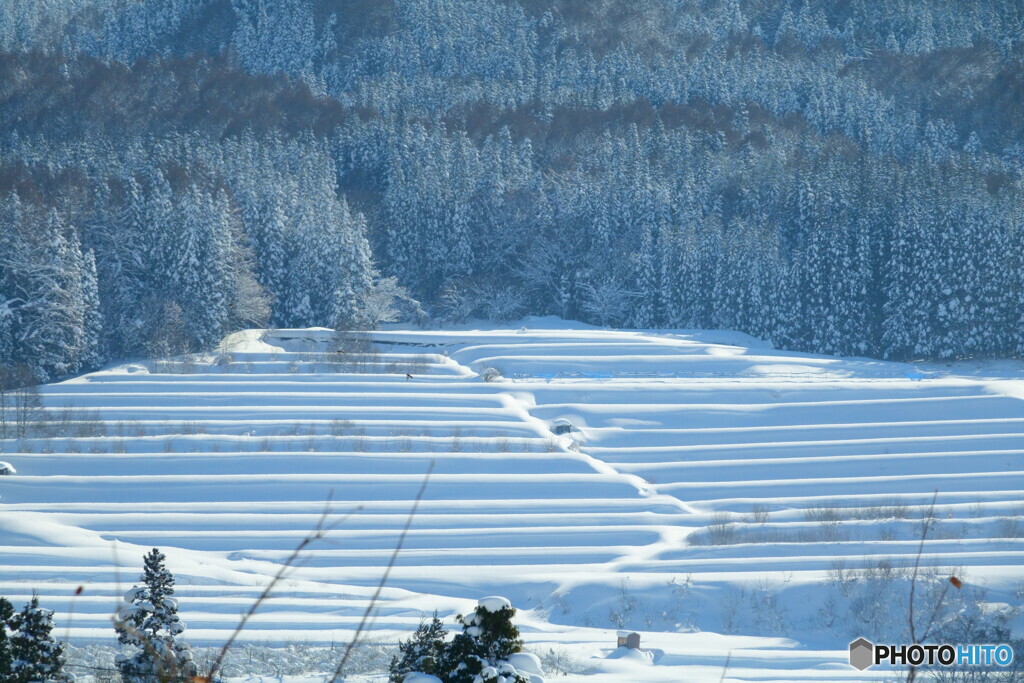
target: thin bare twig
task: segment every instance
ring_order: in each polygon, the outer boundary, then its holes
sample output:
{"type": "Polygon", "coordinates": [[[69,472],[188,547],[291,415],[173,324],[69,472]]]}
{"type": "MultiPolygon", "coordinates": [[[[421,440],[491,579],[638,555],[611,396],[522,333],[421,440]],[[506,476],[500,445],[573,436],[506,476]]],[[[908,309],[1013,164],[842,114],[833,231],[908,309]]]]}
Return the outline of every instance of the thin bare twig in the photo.
{"type": "Polygon", "coordinates": [[[932,627],[936,620],[951,584],[947,582],[944,586],[942,591],[937,600],[931,615],[925,627],[925,631],[921,638],[922,642],[926,641],[932,636],[932,627]]]}
{"type": "Polygon", "coordinates": [[[938,491],[936,490],[933,495],[932,500],[928,509],[927,515],[923,520],[922,531],[918,549],[916,554],[910,589],[909,604],[909,626],[912,643],[917,644],[918,642],[915,631],[914,610],[914,603],[917,577],[919,575],[920,563],[923,552],[923,548],[934,516],[934,509],[937,498],[938,491]]]}
{"type": "Polygon", "coordinates": [[[429,465],[405,524],[394,549],[390,557],[389,562],[364,613],[351,642],[346,647],[341,660],[328,683],[336,683],[356,646],[369,621],[391,572],[396,562],[412,524],[434,468],[437,461],[432,460],[429,465]]]}
{"type": "Polygon", "coordinates": [[[724,683],[726,675],[729,669],[731,658],[731,650],[727,655],[726,661],[725,661],[719,683],[724,683]]]}
{"type": "MultiPolygon", "coordinates": [[[[917,645],[921,642],[916,635],[914,602],[915,600],[916,584],[919,573],[921,558],[927,536],[934,519],[934,510],[939,490],[935,490],[926,516],[923,520],[921,537],[916,555],[910,588],[908,614],[910,634],[912,644],[917,645]]],[[[938,611],[945,596],[945,589],[940,596],[925,631],[925,637],[927,637],[931,625],[937,615],[938,611]]],[[[916,678],[917,667],[911,664],[908,672],[907,683],[913,683],[916,678]]]]}
{"type": "Polygon", "coordinates": [[[260,606],[270,595],[275,586],[281,581],[288,570],[296,561],[304,549],[314,542],[321,539],[327,534],[349,519],[360,507],[342,517],[330,525],[326,523],[331,513],[330,507],[333,496],[333,490],[328,495],[324,510],[314,530],[300,541],[256,600],[242,617],[229,638],[223,645],[208,672],[205,678],[212,681],[216,673],[220,668],[229,650],[246,625],[249,620],[260,606]]]}

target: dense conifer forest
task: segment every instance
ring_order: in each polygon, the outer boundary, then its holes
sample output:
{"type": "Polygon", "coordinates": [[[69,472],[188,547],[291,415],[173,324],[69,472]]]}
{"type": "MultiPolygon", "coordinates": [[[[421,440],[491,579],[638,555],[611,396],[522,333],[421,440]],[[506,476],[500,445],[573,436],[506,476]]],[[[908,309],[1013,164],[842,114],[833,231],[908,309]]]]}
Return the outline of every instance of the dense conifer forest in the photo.
{"type": "Polygon", "coordinates": [[[226,332],[253,325],[366,327],[394,317],[445,320],[548,314],[609,326],[739,329],[791,349],[903,359],[1019,355],[1024,348],[1024,6],[1016,0],[964,3],[951,0],[836,1],[642,0],[8,0],[0,4],[0,363],[27,365],[41,381],[131,356],[176,353],[211,346],[226,332]],[[418,302],[393,315],[387,302],[403,290],[418,302]]]}

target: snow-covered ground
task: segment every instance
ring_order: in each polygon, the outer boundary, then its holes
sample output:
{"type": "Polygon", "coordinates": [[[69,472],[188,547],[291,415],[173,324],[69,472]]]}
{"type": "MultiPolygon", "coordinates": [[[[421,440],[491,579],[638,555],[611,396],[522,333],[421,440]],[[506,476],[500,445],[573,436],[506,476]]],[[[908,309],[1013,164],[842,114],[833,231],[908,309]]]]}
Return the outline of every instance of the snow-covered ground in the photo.
{"type": "Polygon", "coordinates": [[[854,681],[885,677],[883,672],[863,674],[846,665],[846,644],[868,626],[851,623],[832,594],[843,569],[908,564],[917,552],[921,516],[938,490],[935,527],[925,544],[921,564],[986,588],[988,601],[1012,603],[1024,575],[1024,366],[1015,362],[911,365],[780,352],[740,333],[611,331],[535,317],[518,329],[388,330],[371,333],[373,351],[351,341],[334,354],[330,330],[249,331],[230,336],[218,352],[187,361],[136,362],[44,387],[43,401],[63,433],[2,443],[1,453],[18,473],[0,478],[0,594],[21,603],[35,590],[57,614],[58,635],[80,640],[112,638],[113,599],[137,578],[144,551],[159,545],[178,579],[181,609],[192,643],[218,643],[328,506],[336,517],[351,513],[324,541],[314,543],[240,637],[247,642],[341,643],[351,635],[380,579],[431,460],[436,467],[372,624],[374,640],[402,638],[435,608],[444,618],[470,610],[480,596],[499,594],[512,599],[529,649],[564,659],[570,682],[720,680],[741,681],[854,681]],[[645,654],[613,651],[618,627],[641,631],[645,654]],[[484,382],[489,367],[503,377],[484,382]]]}

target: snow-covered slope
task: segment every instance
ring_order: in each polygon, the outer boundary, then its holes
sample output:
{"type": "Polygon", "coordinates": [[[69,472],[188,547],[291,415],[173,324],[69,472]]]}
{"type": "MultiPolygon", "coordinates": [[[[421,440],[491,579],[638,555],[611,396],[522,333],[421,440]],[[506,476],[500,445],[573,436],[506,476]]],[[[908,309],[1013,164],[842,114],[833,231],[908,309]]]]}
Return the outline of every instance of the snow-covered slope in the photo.
{"type": "Polygon", "coordinates": [[[525,638],[533,648],[561,647],[595,672],[587,680],[719,680],[726,657],[734,680],[861,680],[867,677],[845,666],[846,632],[815,622],[828,578],[840,566],[913,560],[922,513],[938,490],[937,519],[921,559],[924,566],[953,567],[998,598],[1024,579],[1024,383],[1014,365],[970,371],[783,353],[738,334],[614,332],[532,319],[520,330],[391,330],[371,333],[373,350],[348,339],[345,353],[335,353],[330,330],[253,331],[230,336],[218,353],[190,360],[126,365],[45,387],[50,435],[2,442],[4,457],[18,472],[0,479],[0,593],[20,601],[36,589],[72,637],[110,638],[113,601],[137,575],[144,550],[159,545],[179,580],[179,598],[191,641],[220,641],[328,505],[335,515],[351,514],[324,541],[315,544],[242,636],[250,640],[342,642],[358,622],[390,556],[430,462],[436,467],[372,626],[384,638],[413,630],[423,612],[468,610],[481,595],[506,594],[520,610],[525,638]],[[654,658],[608,658],[618,625],[642,631],[654,658]],[[753,594],[801,596],[792,609],[759,605],[753,594]],[[488,367],[504,377],[483,382],[488,367]]]}

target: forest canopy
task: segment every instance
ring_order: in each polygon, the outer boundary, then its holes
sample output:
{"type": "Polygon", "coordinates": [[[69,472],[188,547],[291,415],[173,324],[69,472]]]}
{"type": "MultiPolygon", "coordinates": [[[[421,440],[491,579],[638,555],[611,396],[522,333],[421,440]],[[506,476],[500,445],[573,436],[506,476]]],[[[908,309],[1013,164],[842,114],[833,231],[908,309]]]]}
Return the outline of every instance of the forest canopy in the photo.
{"type": "Polygon", "coordinates": [[[253,325],[363,327],[378,323],[381,294],[402,287],[438,321],[553,314],[604,326],[740,329],[790,349],[902,359],[1018,355],[1024,350],[1024,6],[1014,0],[968,3],[940,0],[855,1],[614,0],[132,0],[6,0],[0,14],[0,362],[28,365],[41,381],[128,356],[170,354],[211,346],[227,331],[253,325]]]}

